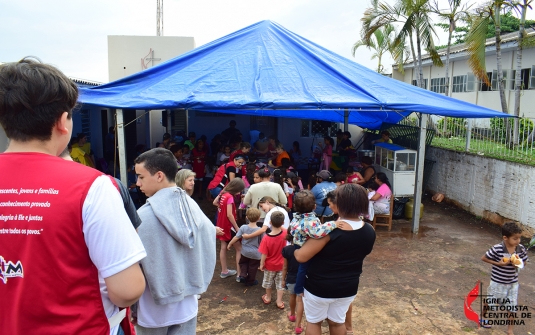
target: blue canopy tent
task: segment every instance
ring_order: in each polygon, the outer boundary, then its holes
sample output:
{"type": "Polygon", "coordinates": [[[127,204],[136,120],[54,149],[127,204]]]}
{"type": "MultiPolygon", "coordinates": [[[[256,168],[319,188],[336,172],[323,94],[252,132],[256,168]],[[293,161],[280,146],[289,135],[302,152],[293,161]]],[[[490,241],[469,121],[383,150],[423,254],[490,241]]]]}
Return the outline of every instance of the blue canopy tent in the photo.
{"type": "MultiPolygon", "coordinates": [[[[300,36],[271,21],[261,21],[152,68],[125,78],[98,87],[81,89],[80,103],[120,109],[183,109],[200,111],[310,119],[353,124],[370,129],[379,129],[383,122],[396,123],[413,112],[463,118],[480,118],[503,117],[508,115],[438,94],[386,77],[332,52],[300,36]]],[[[124,157],[121,157],[121,176],[126,176],[125,166],[124,157]]],[[[421,163],[420,180],[423,173],[423,152],[420,152],[421,163]]],[[[118,137],[121,145],[123,126],[119,126],[118,137]]],[[[419,208],[419,199],[417,191],[414,208],[419,208]]],[[[419,212],[412,216],[418,221],[419,212]]]]}
{"type": "Polygon", "coordinates": [[[416,112],[456,117],[478,117],[487,118],[503,115],[498,112],[431,92],[384,76],[324,48],[298,35],[271,21],[261,21],[147,70],[101,86],[81,89],[80,102],[112,108],[145,109],[185,109],[210,112],[215,112],[324,120],[334,122],[344,122],[344,111],[348,112],[348,123],[371,129],[378,129],[383,122],[396,123],[411,112],[416,112]]]}

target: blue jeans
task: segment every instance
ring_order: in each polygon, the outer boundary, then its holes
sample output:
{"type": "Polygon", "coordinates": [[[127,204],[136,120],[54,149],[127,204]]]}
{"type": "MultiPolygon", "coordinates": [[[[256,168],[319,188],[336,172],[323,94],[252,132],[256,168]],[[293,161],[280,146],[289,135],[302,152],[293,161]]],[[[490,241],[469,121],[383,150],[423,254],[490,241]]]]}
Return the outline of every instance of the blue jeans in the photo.
{"type": "MultiPolygon", "coordinates": [[[[310,265],[310,261],[307,262],[299,264],[298,273],[297,271],[296,281],[294,289],[295,294],[300,294],[304,293],[304,285],[306,278],[307,271],[310,265]]],[[[295,249],[299,249],[300,247],[296,245],[295,244],[295,249]]]]}
{"type": "MultiPolygon", "coordinates": [[[[219,186],[218,186],[214,188],[209,190],[211,195],[214,199],[219,195],[222,190],[223,189],[219,186]]],[[[218,211],[216,211],[214,220],[213,223],[215,227],[217,225],[218,211]]]]}
{"type": "Polygon", "coordinates": [[[213,198],[215,198],[219,195],[222,190],[222,187],[218,186],[214,188],[209,190],[211,195],[212,195],[213,198]]]}

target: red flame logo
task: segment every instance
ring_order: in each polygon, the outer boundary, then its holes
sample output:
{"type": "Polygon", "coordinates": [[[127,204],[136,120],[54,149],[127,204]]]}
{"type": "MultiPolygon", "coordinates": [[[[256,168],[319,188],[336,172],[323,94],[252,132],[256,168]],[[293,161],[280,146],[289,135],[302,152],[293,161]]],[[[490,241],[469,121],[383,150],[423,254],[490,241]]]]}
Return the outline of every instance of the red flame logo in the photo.
{"type": "Polygon", "coordinates": [[[474,301],[476,300],[479,295],[480,280],[479,282],[479,279],[474,287],[465,298],[464,305],[464,311],[465,315],[468,319],[473,321],[477,323],[479,328],[480,325],[479,320],[479,315],[473,310],[471,306],[474,301]]]}

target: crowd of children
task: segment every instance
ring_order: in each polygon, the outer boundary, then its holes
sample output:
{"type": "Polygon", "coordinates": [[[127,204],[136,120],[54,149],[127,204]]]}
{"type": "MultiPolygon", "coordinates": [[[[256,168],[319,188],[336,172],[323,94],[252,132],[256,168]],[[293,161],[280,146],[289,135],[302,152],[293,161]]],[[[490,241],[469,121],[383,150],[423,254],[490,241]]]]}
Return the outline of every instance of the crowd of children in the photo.
{"type": "MultiPolygon", "coordinates": [[[[241,141],[241,136],[234,134],[231,141],[226,137],[218,134],[208,143],[205,135],[198,139],[193,131],[185,139],[179,131],[174,138],[166,133],[158,146],[167,147],[174,155],[181,171],[176,176],[177,185],[184,189],[190,195],[202,200],[208,185],[216,173],[218,166],[231,162],[237,157],[246,157],[246,163],[239,167],[242,178],[230,179],[213,202],[218,208],[216,224],[224,234],[216,236],[220,241],[221,278],[235,277],[237,282],[250,286],[258,285],[257,271],[263,272],[262,286],[266,291],[260,298],[265,305],[271,304],[274,298],[277,309],[285,310],[284,291],[289,292],[289,308],[285,317],[295,325],[295,334],[304,332],[304,319],[303,294],[308,262],[298,263],[293,253],[309,239],[319,239],[344,225],[332,220],[323,224],[315,213],[316,199],[310,190],[316,181],[315,173],[305,189],[293,166],[301,155],[299,143],[295,141],[289,153],[273,136],[265,137],[262,132],[254,145],[241,141]],[[262,196],[255,205],[246,210],[246,224],[238,225],[238,210],[248,186],[267,179],[281,186],[288,203],[284,206],[269,196],[262,196]],[[235,251],[236,270],[229,268],[226,255],[233,247],[235,251]]],[[[520,244],[521,228],[512,222],[502,225],[502,241],[490,248],[481,259],[493,267],[487,293],[493,306],[516,306],[518,299],[518,269],[528,261],[526,249],[520,244]]],[[[363,178],[365,171],[361,174],[349,166],[331,179],[338,186],[350,183],[367,185],[370,199],[383,183],[364,183],[371,177],[363,178]]],[[[334,141],[331,137],[325,137],[323,143],[318,143],[320,150],[318,154],[323,169],[327,170],[331,164],[334,141]]],[[[71,155],[84,144],[84,135],[80,134],[72,147],[71,155]]],[[[479,324],[485,328],[491,328],[492,320],[482,318],[479,324]]],[[[336,208],[331,191],[326,199],[332,210],[336,208]]],[[[509,322],[508,333],[512,334],[514,322],[509,322]]]]}

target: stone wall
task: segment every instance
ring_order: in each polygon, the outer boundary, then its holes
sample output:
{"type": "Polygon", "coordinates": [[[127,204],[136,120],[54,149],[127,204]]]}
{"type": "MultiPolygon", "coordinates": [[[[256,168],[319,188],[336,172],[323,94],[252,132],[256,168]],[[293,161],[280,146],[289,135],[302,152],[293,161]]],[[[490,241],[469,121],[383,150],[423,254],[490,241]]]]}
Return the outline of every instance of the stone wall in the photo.
{"type": "Polygon", "coordinates": [[[503,161],[483,156],[458,152],[432,147],[427,151],[426,158],[435,161],[432,173],[426,188],[433,193],[438,192],[443,193],[447,200],[472,213],[494,223],[501,224],[506,221],[517,221],[535,231],[535,167],[503,161]]]}

